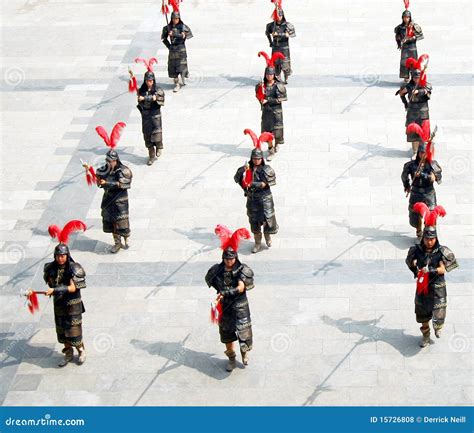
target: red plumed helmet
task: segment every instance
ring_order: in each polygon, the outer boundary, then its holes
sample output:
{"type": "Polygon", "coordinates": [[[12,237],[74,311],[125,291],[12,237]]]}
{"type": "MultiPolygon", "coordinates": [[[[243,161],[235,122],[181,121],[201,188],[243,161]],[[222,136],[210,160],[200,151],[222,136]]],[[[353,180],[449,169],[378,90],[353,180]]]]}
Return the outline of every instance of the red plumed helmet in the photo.
{"type": "Polygon", "coordinates": [[[180,1],[178,0],[168,0],[169,5],[171,5],[173,9],[174,12],[179,12],[179,5],[180,1]]]}
{"type": "Polygon", "coordinates": [[[266,61],[267,67],[275,67],[275,61],[279,59],[284,60],[285,56],[280,52],[276,52],[270,57],[266,52],[262,51],[258,52],[258,57],[264,57],[266,61]]]}
{"type": "Polygon", "coordinates": [[[417,134],[421,139],[425,143],[429,141],[430,135],[430,125],[429,120],[425,120],[424,122],[423,120],[422,126],[421,126],[414,122],[409,124],[406,130],[407,134],[417,134]]]}
{"type": "Polygon", "coordinates": [[[107,146],[113,149],[116,147],[121,136],[122,132],[126,125],[124,122],[118,122],[113,128],[110,137],[102,126],[97,126],[96,131],[98,134],[104,141],[107,146]]]}
{"type": "Polygon", "coordinates": [[[144,63],[145,66],[149,72],[153,72],[153,65],[158,63],[157,59],[154,57],[153,57],[149,59],[141,58],[137,57],[136,59],[135,57],[135,63],[144,63]]]}
{"type": "Polygon", "coordinates": [[[51,237],[58,239],[59,243],[67,244],[69,240],[69,236],[74,232],[79,231],[86,231],[86,224],[79,220],[71,220],[61,229],[55,225],[51,225],[48,227],[48,231],[51,237]]]}
{"type": "Polygon", "coordinates": [[[413,210],[421,215],[424,220],[425,226],[436,226],[438,217],[444,217],[446,214],[444,207],[440,205],[437,206],[431,211],[425,203],[421,202],[416,202],[413,207],[413,210]]]}
{"type": "Polygon", "coordinates": [[[219,238],[221,242],[221,249],[225,251],[226,249],[230,248],[237,253],[240,243],[242,239],[250,239],[251,236],[249,231],[245,228],[241,228],[232,233],[230,229],[225,226],[221,225],[217,225],[215,229],[215,233],[219,238]]]}

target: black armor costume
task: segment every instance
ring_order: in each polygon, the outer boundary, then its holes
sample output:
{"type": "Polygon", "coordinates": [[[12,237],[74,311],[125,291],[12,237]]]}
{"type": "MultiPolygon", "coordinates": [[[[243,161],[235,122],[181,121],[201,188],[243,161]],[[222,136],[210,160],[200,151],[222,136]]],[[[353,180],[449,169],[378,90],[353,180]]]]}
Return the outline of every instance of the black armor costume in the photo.
{"type": "Polygon", "coordinates": [[[286,83],[288,78],[292,74],[289,42],[289,38],[295,37],[295,29],[293,25],[287,21],[282,10],[278,8],[277,13],[279,19],[267,24],[265,33],[272,49],[272,54],[278,52],[282,53],[285,57],[283,60],[279,59],[275,62],[275,66],[276,76],[280,76],[282,71],[283,71],[286,83]]]}
{"type": "MultiPolygon", "coordinates": [[[[418,177],[414,177],[420,165],[420,152],[418,152],[416,159],[408,162],[404,165],[401,177],[404,188],[406,192],[410,191],[409,206],[408,205],[409,215],[409,221],[411,226],[417,229],[417,236],[421,237],[422,220],[419,214],[413,210],[413,205],[418,202],[422,202],[426,204],[430,210],[434,209],[437,205],[436,194],[434,187],[434,182],[440,184],[442,180],[442,170],[437,161],[434,160],[430,162],[425,161],[418,177]],[[434,181],[432,175],[434,175],[434,181]]],[[[424,151],[423,147],[418,150],[424,151]]]]}
{"type": "Polygon", "coordinates": [[[247,215],[249,219],[251,230],[255,237],[256,245],[256,252],[260,250],[261,236],[261,228],[263,225],[263,230],[268,246],[272,245],[270,235],[277,233],[279,228],[276,219],[272,193],[270,187],[276,185],[276,178],[274,170],[263,161],[263,152],[259,149],[252,150],[252,158],[257,155],[262,158],[262,164],[255,166],[252,159],[247,164],[252,171],[252,184],[247,188],[242,187],[242,180],[246,170],[247,166],[240,167],[237,171],[234,177],[234,181],[240,184],[244,191],[244,193],[247,198],[247,215]]]}
{"type": "MultiPolygon", "coordinates": [[[[406,108],[406,121],[405,125],[407,128],[409,124],[414,122],[421,126],[423,121],[429,119],[429,108],[428,101],[431,99],[432,87],[430,83],[426,83],[424,87],[418,86],[412,79],[406,86],[402,86],[400,93],[402,101],[406,108]],[[417,95],[414,91],[418,91],[417,95]]],[[[407,133],[407,142],[419,142],[419,135],[412,133],[407,133]]],[[[415,75],[419,76],[419,71],[415,71],[415,75]]]]}
{"type": "MultiPolygon", "coordinates": [[[[415,309],[416,319],[418,323],[426,323],[433,319],[433,326],[437,337],[439,337],[439,333],[444,324],[446,315],[447,299],[446,284],[444,274],[438,274],[436,269],[442,261],[447,273],[456,268],[458,264],[452,251],[448,248],[439,244],[437,239],[433,250],[428,251],[423,242],[419,245],[414,246],[410,248],[405,262],[416,278],[420,269],[427,268],[429,281],[428,286],[428,292],[425,294],[416,293],[415,298],[415,309]]],[[[429,326],[427,330],[422,328],[422,332],[429,344],[429,326]]]]}
{"type": "Polygon", "coordinates": [[[132,176],[131,170],[121,162],[116,151],[112,150],[107,153],[106,159],[109,163],[112,159],[118,162],[113,170],[108,163],[97,170],[98,186],[104,189],[104,194],[101,205],[103,225],[103,231],[106,233],[113,233],[115,244],[118,248],[116,252],[122,247],[120,237],[124,237],[125,247],[127,247],[130,234],[129,211],[128,190],[131,186],[132,176]],[[103,185],[99,183],[102,178],[105,182],[103,185]]]}
{"type": "Polygon", "coordinates": [[[412,22],[411,18],[411,14],[409,11],[405,11],[401,17],[409,16],[410,20],[407,27],[403,21],[394,30],[396,42],[398,47],[401,51],[400,69],[399,76],[400,78],[409,79],[410,75],[410,71],[406,66],[406,60],[411,57],[417,59],[418,57],[416,41],[424,39],[423,33],[421,27],[417,24],[412,22]],[[410,36],[406,34],[410,32],[410,36]]]}
{"type": "Polygon", "coordinates": [[[171,20],[175,17],[179,18],[179,22],[176,25],[171,22],[163,28],[161,37],[162,41],[169,51],[168,62],[168,73],[169,77],[174,79],[176,86],[175,91],[179,90],[178,76],[181,75],[184,86],[185,82],[184,79],[189,76],[186,47],[185,44],[186,40],[191,39],[193,35],[190,28],[181,21],[179,12],[174,11],[171,16],[171,20]]]}
{"type": "Polygon", "coordinates": [[[223,344],[238,341],[242,352],[246,352],[252,350],[252,332],[250,312],[246,291],[254,288],[253,276],[253,272],[247,265],[243,264],[237,259],[231,271],[226,271],[223,262],[215,265],[210,268],[206,275],[205,280],[209,287],[213,287],[219,294],[223,295],[222,301],[222,315],[219,325],[220,340],[223,344]],[[245,284],[245,291],[240,294],[236,288],[240,280],[245,284]]]}
{"type": "MultiPolygon", "coordinates": [[[[268,86],[266,77],[264,81],[265,87],[264,92],[266,101],[268,102],[262,105],[261,132],[270,132],[274,135],[275,141],[275,146],[277,149],[279,144],[284,144],[284,132],[283,117],[282,102],[287,100],[287,94],[285,85],[276,79],[275,80],[272,86],[268,86]]],[[[258,84],[255,88],[257,92],[261,84],[258,84]]]]}
{"type": "Polygon", "coordinates": [[[159,157],[163,148],[162,129],[162,124],[161,107],[164,106],[165,96],[163,89],[156,85],[155,76],[152,72],[147,72],[144,78],[144,82],[138,91],[138,103],[137,107],[141,114],[142,118],[142,130],[146,146],[149,151],[149,166],[153,163],[158,155],[159,157]],[[151,89],[147,87],[146,80],[154,79],[151,89]],[[140,100],[142,96],[144,99],[140,100]]]}

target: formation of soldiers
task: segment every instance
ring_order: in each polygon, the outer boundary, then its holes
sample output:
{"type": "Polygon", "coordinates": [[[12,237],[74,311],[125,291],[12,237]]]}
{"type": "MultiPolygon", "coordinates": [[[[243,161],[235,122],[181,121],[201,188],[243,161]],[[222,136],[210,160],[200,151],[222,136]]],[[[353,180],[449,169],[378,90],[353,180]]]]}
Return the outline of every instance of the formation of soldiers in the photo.
{"type": "MultiPolygon", "coordinates": [[[[253,148],[248,162],[237,170],[234,180],[244,192],[250,229],[243,228],[233,231],[223,225],[217,225],[215,232],[221,242],[222,260],[209,269],[204,281],[218,293],[211,309],[211,318],[219,327],[220,340],[225,346],[225,355],[229,358],[225,369],[230,372],[236,367],[236,352],[233,344],[237,341],[243,365],[247,365],[253,342],[251,318],[247,291],[254,287],[254,273],[250,267],[240,261],[238,251],[241,240],[254,237],[253,253],[261,252],[263,238],[268,249],[272,246],[272,237],[279,231],[271,188],[276,185],[276,173],[267,162],[276,156],[280,146],[284,144],[283,102],[287,101],[286,85],[292,73],[289,40],[295,36],[295,27],[286,20],[281,0],[272,0],[274,8],[271,22],[266,25],[265,33],[272,49],[271,55],[261,50],[257,55],[264,58],[266,65],[262,80],[255,86],[255,95],[261,109],[261,130],[259,136],[249,128],[243,131],[252,140],[253,148]],[[265,142],[268,146],[266,161],[262,147],[265,142]]],[[[434,132],[430,131],[428,102],[433,88],[427,81],[426,72],[429,59],[427,55],[418,56],[416,42],[424,38],[421,27],[413,22],[406,0],[401,23],[395,29],[397,45],[401,52],[400,76],[405,81],[398,92],[406,109],[406,140],[412,144],[413,158],[404,165],[402,176],[403,187],[409,197],[409,222],[416,230],[417,242],[409,250],[406,262],[417,281],[415,304],[416,321],[421,324],[422,348],[430,344],[430,323],[432,319],[435,335],[439,338],[445,320],[447,304],[445,274],[458,266],[453,253],[446,247],[439,244],[436,225],[438,216],[446,215],[445,209],[437,205],[434,183],[441,183],[441,167],[434,159],[434,132]]],[[[75,220],[67,223],[61,231],[56,225],[49,228],[50,235],[60,241],[54,251],[54,261],[44,266],[44,279],[49,288],[44,292],[28,291],[27,296],[31,312],[38,308],[37,294],[53,295],[55,320],[58,341],[64,345],[64,359],[58,364],[63,367],[73,360],[73,348],[78,349],[78,364],[85,363],[86,355],[82,335],[82,315],[85,311],[80,293],[86,286],[84,268],[72,259],[67,243],[72,232],[87,229],[83,222],[75,220]]],[[[122,163],[116,149],[126,123],[118,122],[109,134],[100,125],[95,129],[108,148],[104,165],[97,169],[83,162],[87,182],[104,190],[101,206],[104,232],[113,235],[112,255],[130,247],[130,232],[128,190],[131,186],[133,176],[130,168],[122,163]]],[[[148,59],[137,58],[135,63],[143,63],[146,69],[141,87],[130,69],[129,91],[137,95],[137,105],[142,117],[142,129],[145,145],[149,153],[148,165],[152,165],[161,154],[163,149],[161,110],[165,101],[165,92],[157,84],[153,67],[158,61],[153,57],[148,59]]],[[[193,36],[190,29],[181,19],[180,0],[163,0],[162,11],[168,21],[161,34],[162,41],[168,49],[168,76],[173,79],[175,93],[184,85],[189,75],[185,42],[193,36]],[[174,10],[168,23],[169,7],[174,10]]]]}
{"type": "Polygon", "coordinates": [[[412,145],[413,158],[404,165],[401,177],[404,190],[409,200],[409,224],[416,229],[416,244],[408,250],[406,263],[416,279],[415,309],[416,321],[421,324],[420,330],[423,335],[419,345],[426,348],[431,342],[430,321],[432,321],[435,337],[440,338],[446,315],[447,297],[445,274],[458,267],[456,259],[452,251],[439,243],[437,229],[437,219],[446,215],[445,209],[438,205],[434,185],[442,182],[442,168],[434,158],[434,139],[437,127],[431,131],[429,109],[429,102],[433,88],[427,80],[427,70],[430,57],[426,54],[418,55],[417,42],[424,38],[421,26],[414,22],[409,7],[409,0],[404,0],[405,9],[402,15],[402,23],[395,27],[395,38],[401,54],[399,76],[404,79],[404,83],[396,93],[402,100],[406,113],[406,120],[405,124],[407,141],[412,145]]]}

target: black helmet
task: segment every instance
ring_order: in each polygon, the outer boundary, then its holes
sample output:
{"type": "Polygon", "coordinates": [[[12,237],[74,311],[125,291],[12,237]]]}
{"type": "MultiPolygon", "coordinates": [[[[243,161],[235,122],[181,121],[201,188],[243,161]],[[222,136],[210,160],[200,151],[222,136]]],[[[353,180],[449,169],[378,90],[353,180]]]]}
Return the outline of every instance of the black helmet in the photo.
{"type": "Polygon", "coordinates": [[[106,154],[106,160],[107,162],[114,161],[118,161],[119,159],[118,153],[115,150],[111,149],[106,154]]]}
{"type": "Polygon", "coordinates": [[[147,71],[144,76],[144,81],[148,80],[152,80],[155,81],[155,76],[153,72],[151,71],[147,71]]]}
{"type": "Polygon", "coordinates": [[[411,19],[411,12],[409,10],[405,10],[402,14],[402,19],[406,16],[410,17],[411,19]]]}
{"type": "Polygon", "coordinates": [[[438,238],[437,237],[437,233],[436,226],[425,226],[425,227],[423,231],[423,238],[432,239],[438,238]]]}
{"type": "Polygon", "coordinates": [[[254,148],[251,153],[251,158],[254,159],[263,159],[263,152],[262,150],[258,148],[254,148]]]}
{"type": "Polygon", "coordinates": [[[66,255],[69,256],[70,254],[69,249],[67,245],[63,243],[59,243],[55,248],[54,251],[54,256],[62,255],[66,255]]]}
{"type": "Polygon", "coordinates": [[[228,247],[223,251],[222,258],[225,259],[237,259],[238,257],[238,255],[236,251],[230,247],[228,247]]]}
{"type": "Polygon", "coordinates": [[[412,76],[416,78],[419,78],[421,75],[421,71],[417,69],[415,69],[411,71],[412,76]]]}
{"type": "Polygon", "coordinates": [[[180,13],[177,11],[173,11],[171,15],[171,19],[178,18],[180,18],[180,13]]]}
{"type": "Polygon", "coordinates": [[[267,66],[267,68],[265,70],[265,75],[275,75],[275,68],[272,66],[267,66]]]}

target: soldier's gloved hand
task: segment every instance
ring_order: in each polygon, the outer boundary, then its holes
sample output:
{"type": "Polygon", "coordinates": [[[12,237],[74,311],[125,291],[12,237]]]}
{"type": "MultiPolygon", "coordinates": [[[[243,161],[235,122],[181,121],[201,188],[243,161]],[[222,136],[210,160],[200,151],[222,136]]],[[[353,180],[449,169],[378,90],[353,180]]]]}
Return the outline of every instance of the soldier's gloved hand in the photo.
{"type": "Polygon", "coordinates": [[[251,187],[254,190],[262,189],[262,182],[252,182],[251,187]]]}
{"type": "Polygon", "coordinates": [[[433,266],[429,266],[428,268],[428,272],[430,275],[431,276],[438,276],[438,270],[437,268],[433,266]]]}
{"type": "Polygon", "coordinates": [[[226,286],[220,293],[221,295],[225,297],[232,296],[239,294],[239,291],[238,287],[230,287],[226,286]]]}
{"type": "Polygon", "coordinates": [[[419,270],[421,270],[426,267],[426,261],[423,257],[422,259],[418,259],[416,265],[419,270]]]}

